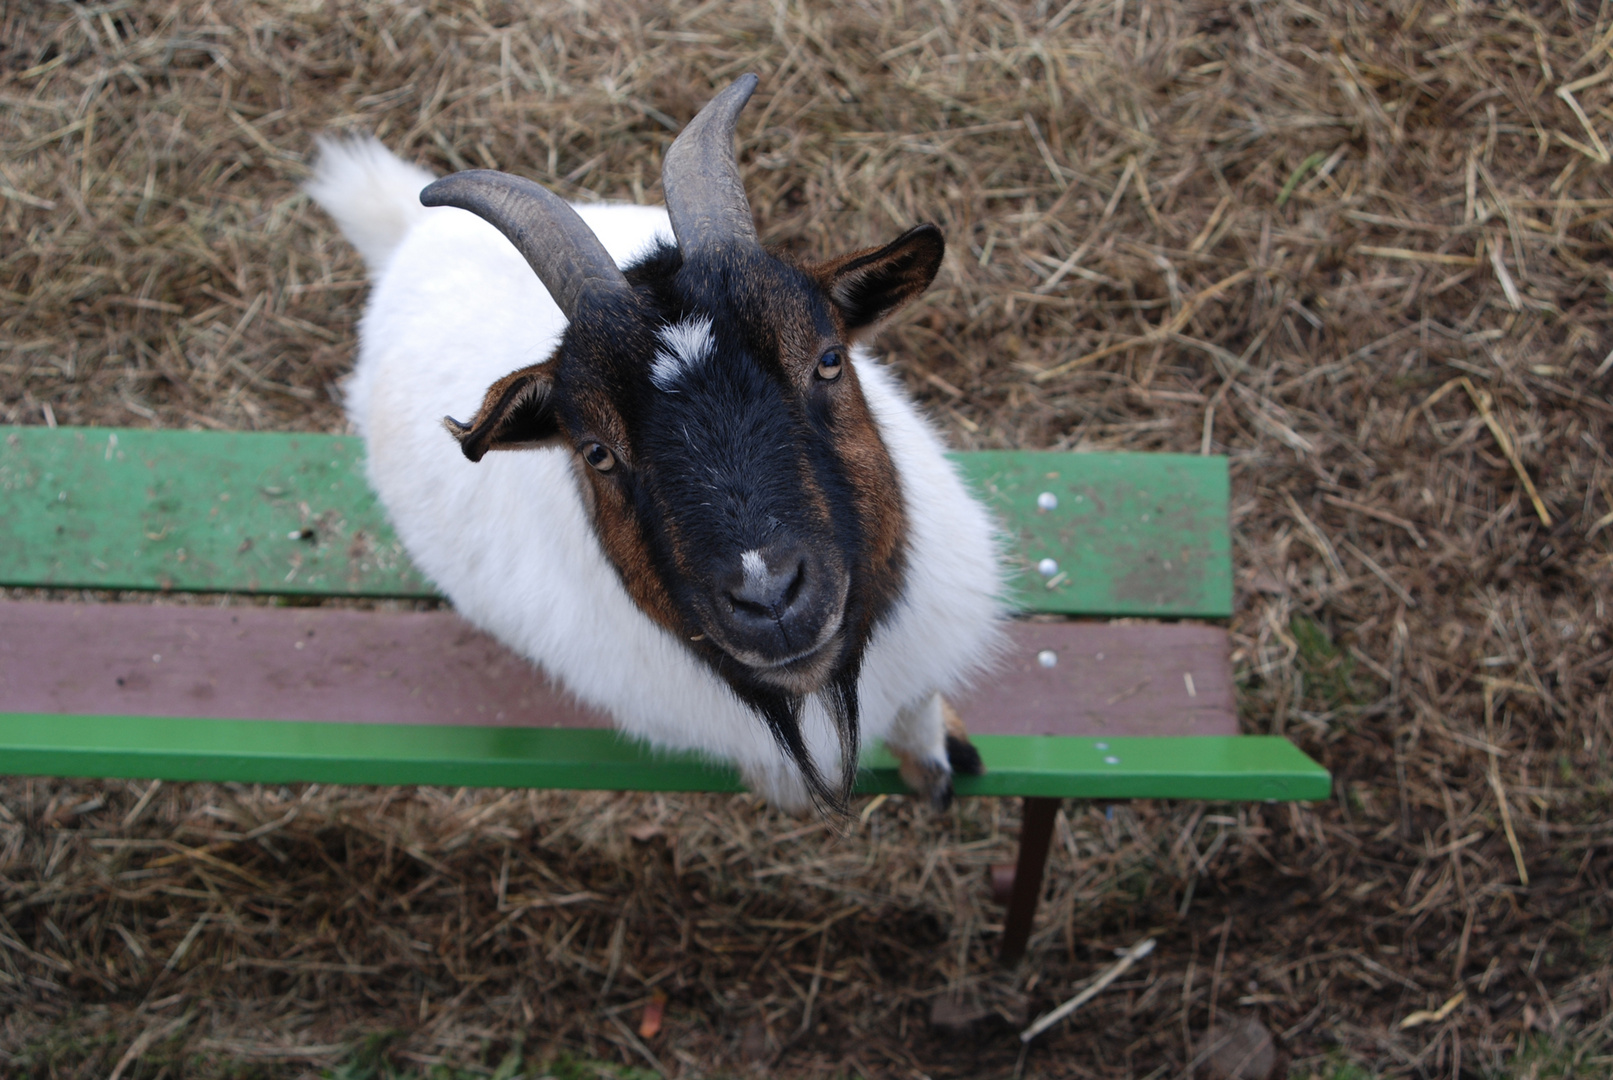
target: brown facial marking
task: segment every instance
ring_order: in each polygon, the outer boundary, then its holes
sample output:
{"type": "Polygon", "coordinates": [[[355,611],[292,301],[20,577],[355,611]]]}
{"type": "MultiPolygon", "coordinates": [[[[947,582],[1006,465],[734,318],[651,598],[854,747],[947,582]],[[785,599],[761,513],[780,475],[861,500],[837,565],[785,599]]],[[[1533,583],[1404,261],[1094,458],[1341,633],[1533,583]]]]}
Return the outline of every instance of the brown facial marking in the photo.
{"type": "MultiPolygon", "coordinates": [[[[859,511],[870,524],[878,523],[872,545],[877,566],[887,563],[900,547],[904,516],[893,465],[865,399],[853,365],[849,364],[849,344],[855,337],[838,306],[831,303],[828,313],[833,329],[827,337],[814,323],[810,313],[793,293],[783,293],[773,299],[780,360],[799,386],[810,389],[814,380],[817,363],[827,349],[839,346],[848,354],[838,386],[829,388],[838,446],[859,497],[859,511]]],[[[885,250],[877,248],[818,265],[797,267],[829,293],[842,266],[885,250]]],[[[909,296],[905,293],[897,303],[904,303],[909,296]]],[[[919,290],[930,281],[925,276],[919,290]]]]}
{"type": "Polygon", "coordinates": [[[863,522],[869,559],[870,583],[881,588],[883,601],[893,600],[898,585],[895,579],[905,538],[906,519],[899,478],[856,377],[855,368],[848,364],[837,382],[847,383],[834,396],[831,408],[835,418],[836,441],[863,522]]]}
{"type": "MultiPolygon", "coordinates": [[[[625,423],[606,387],[593,379],[578,378],[568,381],[571,422],[586,430],[566,431],[586,493],[584,498],[602,546],[635,603],[658,624],[681,636],[686,626],[656,570],[645,534],[628,498],[633,460],[625,423]],[[590,439],[602,441],[617,458],[617,467],[604,474],[583,462],[575,444],[590,439]]],[[[606,371],[608,356],[586,354],[575,361],[583,371],[606,371]]],[[[604,353],[604,343],[591,340],[580,344],[582,353],[604,353]]]]}
{"type": "MultiPolygon", "coordinates": [[[[899,477],[864,396],[845,342],[851,340],[838,309],[831,306],[829,314],[835,331],[832,337],[823,336],[803,309],[779,324],[780,359],[795,376],[796,384],[812,392],[818,360],[828,348],[841,347],[848,353],[840,377],[823,389],[828,393],[836,447],[852,490],[865,541],[864,587],[872,591],[864,610],[877,614],[883,610],[898,594],[901,557],[906,537],[906,518],[899,477]]],[[[813,479],[802,478],[820,513],[828,515],[827,501],[813,479]]]]}
{"type": "Polygon", "coordinates": [[[678,636],[685,636],[686,626],[657,572],[643,531],[629,504],[625,488],[626,478],[608,474],[601,474],[584,464],[582,468],[592,494],[593,518],[596,531],[609,560],[616,566],[625,587],[638,606],[656,622],[678,636]]]}
{"type": "MultiPolygon", "coordinates": [[[[837,442],[862,518],[868,550],[868,586],[877,592],[868,607],[873,611],[894,600],[899,587],[906,521],[900,481],[864,397],[853,366],[846,365],[830,395],[837,442]]],[[[828,298],[838,341],[850,341],[869,334],[881,320],[922,293],[934,279],[944,254],[944,241],[934,225],[921,225],[883,247],[871,248],[802,269],[817,282],[828,298]]]]}
{"type": "Polygon", "coordinates": [[[698,571],[690,556],[689,546],[679,527],[676,516],[669,512],[665,504],[658,500],[657,509],[661,516],[661,529],[664,536],[674,564],[679,572],[686,579],[695,579],[698,575],[698,571]]]}
{"type": "Polygon", "coordinates": [[[832,513],[827,494],[823,488],[808,459],[804,455],[798,459],[796,474],[802,490],[811,509],[813,524],[820,527],[827,527],[831,521],[832,513]]]}

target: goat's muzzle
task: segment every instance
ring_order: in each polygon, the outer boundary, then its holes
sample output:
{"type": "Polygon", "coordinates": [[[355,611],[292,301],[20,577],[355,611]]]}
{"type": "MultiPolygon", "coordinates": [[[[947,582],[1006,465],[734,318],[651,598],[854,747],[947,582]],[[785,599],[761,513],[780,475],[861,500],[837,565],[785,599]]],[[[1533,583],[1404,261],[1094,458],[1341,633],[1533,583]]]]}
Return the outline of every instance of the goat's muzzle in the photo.
{"type": "Polygon", "coordinates": [[[757,680],[797,693],[815,692],[829,676],[840,653],[841,632],[849,581],[845,569],[798,542],[776,541],[761,548],[747,551],[714,567],[709,636],[727,654],[746,667],[757,680]]]}

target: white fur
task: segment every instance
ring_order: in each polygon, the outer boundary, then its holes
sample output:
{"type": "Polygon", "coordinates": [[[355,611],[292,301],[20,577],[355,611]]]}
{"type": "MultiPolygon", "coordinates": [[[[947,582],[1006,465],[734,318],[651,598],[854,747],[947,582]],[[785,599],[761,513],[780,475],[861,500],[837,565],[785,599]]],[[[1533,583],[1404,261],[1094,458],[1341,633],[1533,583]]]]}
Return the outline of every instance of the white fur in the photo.
{"type": "Polygon", "coordinates": [[[373,138],[342,139],[327,136],[317,140],[320,167],[305,185],[305,191],[341,223],[342,230],[364,259],[372,276],[379,277],[400,241],[428,212],[418,201],[418,191],[436,178],[427,170],[400,160],[373,138]]]}
{"type": "MultiPolygon", "coordinates": [[[[440,424],[443,416],[469,417],[494,380],[550,356],[566,323],[563,316],[519,254],[496,230],[466,211],[420,208],[417,189],[432,178],[371,141],[324,143],[309,190],[371,263],[375,283],[361,326],[358,362],[348,388],[348,412],[367,443],[370,478],[414,561],[466,618],[542,666],[582,702],[611,714],[620,730],[663,748],[696,751],[737,764],[750,787],[789,810],[808,805],[807,789],[760,719],[682,644],[633,605],[592,531],[568,449],[497,452],[472,465],[440,424]]],[[[886,368],[859,348],[851,360],[900,476],[908,517],[908,556],[904,596],[875,633],[865,655],[860,687],[863,734],[945,765],[937,695],[954,693],[989,661],[1001,635],[1003,585],[993,521],[943,456],[943,443],[886,368]]],[[[626,265],[657,240],[673,240],[664,209],[622,205],[581,205],[576,208],[617,262],[626,265]]],[[[826,776],[837,773],[838,745],[825,708],[812,698],[803,717],[804,738],[826,776]]]]}
{"type": "Polygon", "coordinates": [[[769,570],[765,560],[758,550],[752,549],[741,553],[741,564],[748,589],[760,589],[767,578],[769,570]]]}
{"type": "Polygon", "coordinates": [[[665,348],[657,351],[651,366],[651,382],[661,390],[670,393],[677,391],[677,384],[684,374],[694,369],[711,355],[715,347],[710,319],[702,316],[685,320],[672,326],[665,326],[657,333],[665,348]]]}

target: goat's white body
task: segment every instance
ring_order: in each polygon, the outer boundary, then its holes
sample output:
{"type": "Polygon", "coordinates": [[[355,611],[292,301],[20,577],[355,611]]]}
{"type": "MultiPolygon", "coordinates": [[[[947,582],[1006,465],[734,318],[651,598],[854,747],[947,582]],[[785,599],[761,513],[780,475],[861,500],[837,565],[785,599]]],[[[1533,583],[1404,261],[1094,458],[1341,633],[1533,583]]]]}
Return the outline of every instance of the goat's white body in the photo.
{"type": "MultiPolygon", "coordinates": [[[[346,394],[349,415],[367,443],[370,478],[412,558],[464,617],[534,661],[581,701],[611,715],[619,729],[661,748],[696,751],[735,763],[751,786],[778,805],[795,809],[807,804],[806,788],[760,719],[687,648],[635,606],[594,535],[570,451],[554,449],[494,453],[473,465],[442,426],[442,416],[471,417],[492,382],[550,356],[566,324],[559,309],[517,251],[494,228],[466,211],[422,208],[414,197],[431,176],[369,142],[325,145],[310,189],[371,265],[374,287],[362,322],[358,360],[346,394]]],[[[945,765],[937,695],[955,692],[990,660],[1001,632],[1003,590],[994,523],[943,456],[943,443],[886,369],[859,349],[852,361],[901,480],[908,520],[907,566],[902,599],[871,637],[859,687],[863,735],[945,765]]],[[[578,205],[577,210],[621,266],[672,235],[664,209],[623,205],[578,205]]],[[[807,705],[802,727],[814,759],[828,776],[837,772],[838,746],[827,712],[814,697],[807,705]]]]}

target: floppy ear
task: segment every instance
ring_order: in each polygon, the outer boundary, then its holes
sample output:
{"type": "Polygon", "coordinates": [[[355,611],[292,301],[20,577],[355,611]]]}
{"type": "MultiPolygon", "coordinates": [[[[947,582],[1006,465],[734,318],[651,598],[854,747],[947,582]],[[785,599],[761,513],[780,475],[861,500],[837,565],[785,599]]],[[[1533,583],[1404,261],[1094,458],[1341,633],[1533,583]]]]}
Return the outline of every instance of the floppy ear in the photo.
{"type": "Polygon", "coordinates": [[[465,456],[472,462],[478,462],[490,450],[531,449],[555,444],[561,435],[553,402],[553,369],[549,361],[510,373],[489,388],[477,413],[467,425],[448,416],[443,419],[444,426],[458,441],[465,456]]]}
{"type": "Polygon", "coordinates": [[[922,293],[937,275],[944,253],[944,241],[940,230],[931,223],[916,227],[884,247],[858,252],[819,266],[815,272],[841,316],[848,332],[854,334],[868,329],[922,293]]]}

